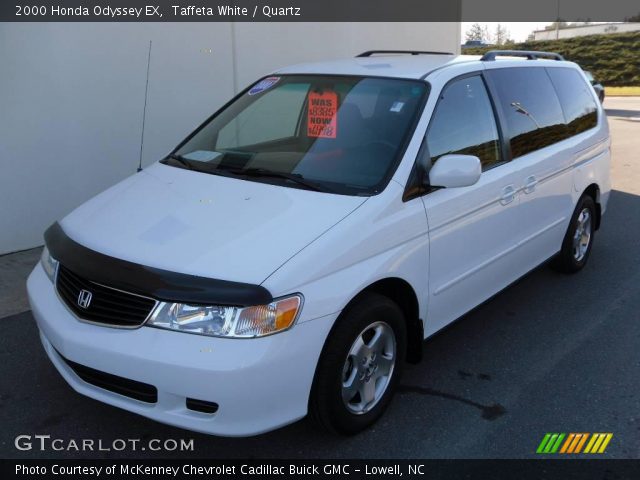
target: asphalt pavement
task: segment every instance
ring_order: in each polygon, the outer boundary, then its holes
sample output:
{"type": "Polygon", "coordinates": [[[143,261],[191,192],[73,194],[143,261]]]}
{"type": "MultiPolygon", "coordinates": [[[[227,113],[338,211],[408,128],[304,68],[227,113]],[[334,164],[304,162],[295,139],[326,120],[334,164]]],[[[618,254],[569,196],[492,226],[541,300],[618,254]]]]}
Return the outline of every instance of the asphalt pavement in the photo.
{"type": "Polygon", "coordinates": [[[425,358],[420,364],[407,366],[400,390],[385,416],[371,429],[355,437],[339,437],[320,432],[306,419],[274,432],[246,439],[212,437],[166,426],[79,395],[67,385],[44,355],[30,311],[1,319],[0,352],[0,458],[91,458],[120,457],[289,458],[530,458],[546,432],[611,432],[614,436],[605,454],[607,458],[640,458],[640,232],[640,120],[640,98],[606,99],[614,145],[613,183],[614,190],[587,267],[577,275],[566,276],[542,266],[423,344],[425,358]],[[99,439],[107,446],[115,439],[194,439],[193,452],[88,451],[16,450],[14,440],[17,435],[47,434],[64,440],[99,439]]]}

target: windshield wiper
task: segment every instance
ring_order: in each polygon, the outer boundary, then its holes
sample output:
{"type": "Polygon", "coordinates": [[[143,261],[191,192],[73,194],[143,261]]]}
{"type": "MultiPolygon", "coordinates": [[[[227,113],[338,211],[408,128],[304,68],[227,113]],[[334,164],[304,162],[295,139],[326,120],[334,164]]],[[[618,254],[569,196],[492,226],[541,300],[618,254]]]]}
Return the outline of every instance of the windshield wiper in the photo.
{"type": "Polygon", "coordinates": [[[194,170],[194,167],[192,163],[181,155],[175,154],[171,154],[167,157],[169,158],[176,161],[185,167],[190,170],[194,170]]]}
{"type": "Polygon", "coordinates": [[[236,175],[252,177],[269,177],[286,179],[306,187],[311,190],[320,192],[335,193],[330,189],[319,185],[304,178],[301,174],[297,174],[275,171],[263,168],[250,168],[246,169],[222,169],[236,175]]]}
{"type": "Polygon", "coordinates": [[[178,154],[171,154],[167,157],[173,160],[190,170],[194,170],[206,173],[225,176],[232,176],[236,177],[240,176],[249,177],[268,177],[285,179],[296,183],[314,191],[330,193],[335,193],[330,189],[319,185],[313,182],[307,180],[300,174],[296,174],[274,171],[263,168],[250,168],[246,169],[234,168],[202,168],[204,165],[195,165],[189,160],[178,154]]]}

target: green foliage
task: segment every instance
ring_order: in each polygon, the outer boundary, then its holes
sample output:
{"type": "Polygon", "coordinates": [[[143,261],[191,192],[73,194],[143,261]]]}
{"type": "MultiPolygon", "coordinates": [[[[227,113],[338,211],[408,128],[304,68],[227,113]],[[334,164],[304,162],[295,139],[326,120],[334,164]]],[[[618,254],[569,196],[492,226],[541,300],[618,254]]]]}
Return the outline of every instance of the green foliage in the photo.
{"type": "MultiPolygon", "coordinates": [[[[606,86],[635,86],[640,85],[640,32],[593,35],[564,39],[544,41],[528,41],[511,45],[509,49],[520,50],[535,50],[557,52],[564,56],[568,60],[578,63],[583,69],[591,71],[597,81],[606,86]]],[[[499,47],[494,46],[464,49],[463,54],[478,55],[499,47]]]]}

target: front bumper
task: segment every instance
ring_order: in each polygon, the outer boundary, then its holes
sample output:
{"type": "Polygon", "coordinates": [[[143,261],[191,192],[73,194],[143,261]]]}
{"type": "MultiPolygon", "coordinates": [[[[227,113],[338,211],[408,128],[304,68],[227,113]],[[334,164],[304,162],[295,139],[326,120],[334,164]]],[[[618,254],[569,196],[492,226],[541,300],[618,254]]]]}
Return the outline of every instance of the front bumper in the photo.
{"type": "Polygon", "coordinates": [[[144,326],[134,330],[117,329],[84,323],[76,318],[59,299],[42,267],[37,265],[27,282],[30,303],[45,350],[58,371],[75,390],[92,398],[164,423],[204,433],[228,436],[248,436],[270,431],[306,416],[309,395],[316,365],[323,345],[336,316],[332,315],[299,324],[288,331],[258,339],[223,339],[170,331],[144,326]],[[81,379],[59,355],[73,362],[104,372],[155,386],[158,391],[157,402],[150,404],[97,387],[81,379]],[[214,415],[186,409],[186,398],[215,402],[220,406],[214,415]]]}

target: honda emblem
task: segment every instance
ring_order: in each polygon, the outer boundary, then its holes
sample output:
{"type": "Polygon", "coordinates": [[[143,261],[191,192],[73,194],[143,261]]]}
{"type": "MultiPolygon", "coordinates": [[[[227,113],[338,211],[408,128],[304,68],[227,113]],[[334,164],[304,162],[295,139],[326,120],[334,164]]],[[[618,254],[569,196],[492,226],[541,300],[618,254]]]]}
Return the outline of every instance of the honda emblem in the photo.
{"type": "Polygon", "coordinates": [[[84,290],[80,290],[77,300],[77,302],[78,306],[84,309],[85,309],[89,308],[92,298],[92,293],[89,291],[82,289],[84,290]]]}

